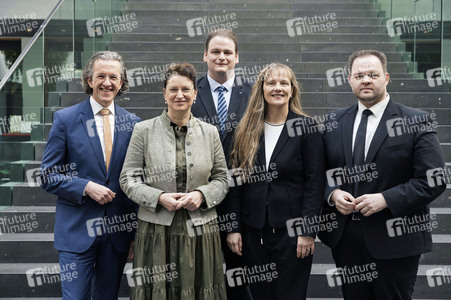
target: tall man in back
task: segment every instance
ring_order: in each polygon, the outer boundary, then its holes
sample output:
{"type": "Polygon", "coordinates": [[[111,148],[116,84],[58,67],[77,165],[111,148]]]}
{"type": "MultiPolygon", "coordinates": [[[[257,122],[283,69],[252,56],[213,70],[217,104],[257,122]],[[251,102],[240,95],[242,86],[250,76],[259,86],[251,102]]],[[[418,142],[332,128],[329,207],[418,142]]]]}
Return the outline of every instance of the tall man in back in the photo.
{"type": "Polygon", "coordinates": [[[78,104],[56,112],[42,160],[41,186],[48,192],[58,196],[56,206],[54,244],[59,253],[59,261],[62,273],[76,271],[78,276],[71,281],[62,280],[63,299],[117,299],[120,282],[126,261],[132,260],[133,250],[133,236],[136,225],[136,212],[133,202],[120,190],[119,177],[133,128],[140,119],[114,103],[115,97],[128,90],[128,84],[125,65],[120,55],[116,52],[104,51],[95,54],[90,58],[83,71],[82,85],[85,92],[90,95],[88,99],[78,104]]]}
{"type": "Polygon", "coordinates": [[[327,181],[323,215],[335,214],[338,227],[330,232],[320,232],[319,237],[332,251],[337,268],[328,273],[328,280],[333,281],[335,276],[341,277],[344,299],[375,299],[380,300],[411,299],[417,274],[420,255],[433,249],[428,223],[431,219],[428,204],[435,199],[445,190],[446,186],[439,176],[444,166],[444,157],[434,128],[436,124],[434,115],[396,103],[387,92],[388,77],[386,56],[382,52],[374,50],[361,50],[352,54],[349,59],[349,82],[358,103],[350,107],[336,111],[329,116],[326,128],[336,128],[324,134],[327,160],[327,181]],[[422,230],[410,230],[408,226],[417,226],[422,230]],[[360,279],[350,283],[351,277],[360,279]]]}
{"type": "MultiPolygon", "coordinates": [[[[235,66],[239,61],[237,38],[232,30],[223,30],[214,31],[210,33],[206,41],[203,60],[207,63],[208,70],[207,75],[198,80],[198,92],[196,100],[192,108],[192,112],[194,116],[204,121],[217,126],[226,158],[228,164],[232,144],[232,140],[235,129],[245,112],[250,94],[252,88],[246,78],[236,78],[235,73],[235,66]]],[[[227,269],[231,269],[241,267],[245,267],[241,257],[230,251],[225,240],[228,232],[221,232],[222,247],[227,269]]],[[[236,286],[232,288],[227,283],[227,291],[228,299],[238,300],[243,299],[248,299],[246,286],[236,286]]],[[[227,221],[228,225],[233,225],[233,216],[224,216],[224,206],[227,202],[227,198],[217,206],[219,221],[227,221]]]]}

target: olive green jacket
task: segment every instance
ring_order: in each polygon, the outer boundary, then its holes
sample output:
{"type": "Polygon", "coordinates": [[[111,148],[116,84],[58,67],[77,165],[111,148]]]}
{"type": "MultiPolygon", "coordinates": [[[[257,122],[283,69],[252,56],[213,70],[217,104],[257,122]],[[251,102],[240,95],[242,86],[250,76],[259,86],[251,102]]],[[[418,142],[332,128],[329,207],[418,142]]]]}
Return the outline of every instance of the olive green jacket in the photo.
{"type": "MultiPolygon", "coordinates": [[[[165,192],[172,193],[177,192],[175,163],[176,157],[176,146],[175,135],[169,119],[165,115],[165,110],[161,116],[137,123],[134,129],[127,152],[120,178],[120,184],[122,189],[128,197],[139,205],[138,218],[144,221],[167,226],[171,225],[175,212],[171,212],[157,203],[160,195],[165,192]]],[[[195,211],[188,211],[194,225],[204,224],[218,217],[215,208],[224,198],[229,188],[227,167],[218,131],[215,126],[203,122],[191,116],[188,127],[185,142],[187,177],[186,187],[187,191],[197,190],[202,192],[205,202],[195,211]]]]}

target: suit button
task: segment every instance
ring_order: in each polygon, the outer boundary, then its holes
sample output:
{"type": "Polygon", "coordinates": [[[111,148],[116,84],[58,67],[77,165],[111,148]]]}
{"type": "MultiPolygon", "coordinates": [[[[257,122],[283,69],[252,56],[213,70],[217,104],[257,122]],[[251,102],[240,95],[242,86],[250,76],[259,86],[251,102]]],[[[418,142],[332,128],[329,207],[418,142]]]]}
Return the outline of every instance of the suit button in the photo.
{"type": "Polygon", "coordinates": [[[106,184],[107,186],[110,182],[108,179],[106,182],[106,184]]]}
{"type": "Polygon", "coordinates": [[[192,144],[189,142],[186,143],[188,146],[192,144]]]}
{"type": "Polygon", "coordinates": [[[193,164],[190,164],[189,167],[193,167],[193,164]]]}
{"type": "Polygon", "coordinates": [[[191,154],[191,152],[188,152],[187,155],[190,156],[191,154]]]}

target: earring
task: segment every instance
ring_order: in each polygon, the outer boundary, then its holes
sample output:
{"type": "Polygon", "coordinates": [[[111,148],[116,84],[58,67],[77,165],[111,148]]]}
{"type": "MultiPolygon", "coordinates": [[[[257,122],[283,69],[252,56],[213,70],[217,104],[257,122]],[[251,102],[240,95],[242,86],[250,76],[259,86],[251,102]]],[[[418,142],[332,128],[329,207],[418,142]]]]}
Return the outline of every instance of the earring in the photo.
{"type": "Polygon", "coordinates": [[[164,104],[167,105],[167,101],[165,101],[164,104]]]}

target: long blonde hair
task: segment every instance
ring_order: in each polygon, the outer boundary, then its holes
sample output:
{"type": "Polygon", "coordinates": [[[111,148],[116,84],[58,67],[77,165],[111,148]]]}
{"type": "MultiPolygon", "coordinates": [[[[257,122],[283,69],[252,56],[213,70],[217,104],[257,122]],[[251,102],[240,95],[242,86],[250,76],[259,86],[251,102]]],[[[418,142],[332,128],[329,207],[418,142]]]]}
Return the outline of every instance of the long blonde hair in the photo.
{"type": "Polygon", "coordinates": [[[256,82],[253,87],[248,106],[244,115],[239,123],[235,132],[233,148],[230,155],[232,168],[241,168],[245,170],[244,174],[249,176],[249,171],[253,169],[259,147],[259,141],[264,132],[264,122],[267,109],[267,104],[264,98],[263,87],[265,80],[269,78],[276,72],[284,72],[288,75],[293,91],[292,96],[289,100],[289,109],[299,115],[305,115],[302,110],[300,99],[300,88],[293,71],[289,66],[278,63],[271,63],[261,71],[256,82]]]}

